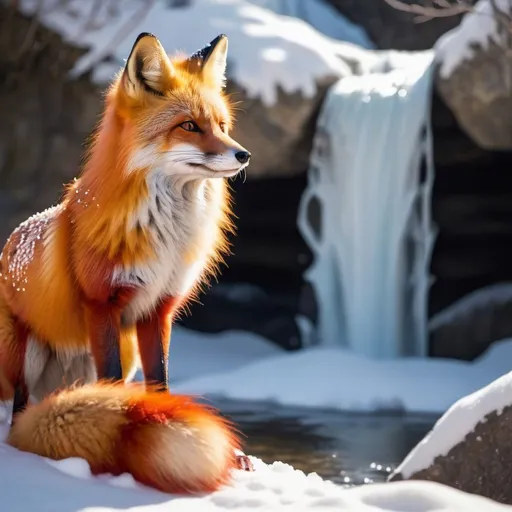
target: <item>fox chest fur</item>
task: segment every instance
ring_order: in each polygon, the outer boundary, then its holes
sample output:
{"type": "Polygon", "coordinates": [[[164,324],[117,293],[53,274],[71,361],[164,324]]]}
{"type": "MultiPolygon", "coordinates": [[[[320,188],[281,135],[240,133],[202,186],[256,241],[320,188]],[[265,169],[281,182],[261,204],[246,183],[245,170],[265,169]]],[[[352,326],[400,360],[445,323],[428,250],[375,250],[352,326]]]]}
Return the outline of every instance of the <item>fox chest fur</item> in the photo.
{"type": "Polygon", "coordinates": [[[140,236],[147,238],[152,250],[151,256],[135,264],[118,264],[114,269],[112,280],[113,287],[132,287],[136,290],[133,298],[123,313],[123,320],[129,323],[135,322],[142,316],[153,310],[159,301],[168,298],[183,299],[190,294],[201,279],[208,266],[215,257],[220,234],[218,229],[219,219],[222,214],[223,182],[219,180],[184,180],[155,173],[148,181],[149,194],[128,222],[128,229],[137,230],[140,236]]]}

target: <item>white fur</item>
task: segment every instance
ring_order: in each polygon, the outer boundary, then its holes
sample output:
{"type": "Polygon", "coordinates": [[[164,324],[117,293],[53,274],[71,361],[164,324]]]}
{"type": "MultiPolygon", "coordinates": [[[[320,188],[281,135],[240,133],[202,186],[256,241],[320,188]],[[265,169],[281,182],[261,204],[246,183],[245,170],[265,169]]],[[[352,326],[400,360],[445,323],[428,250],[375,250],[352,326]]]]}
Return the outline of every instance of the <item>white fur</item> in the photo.
{"type": "Polygon", "coordinates": [[[193,488],[200,483],[215,481],[226,467],[226,460],[230,455],[231,448],[229,438],[221,427],[213,423],[193,426],[182,423],[168,424],[165,428],[155,429],[153,433],[155,449],[148,453],[148,461],[155,471],[166,475],[171,480],[187,485],[193,488]]]}
{"type": "Polygon", "coordinates": [[[192,178],[220,178],[234,176],[248,164],[241,164],[235,157],[236,152],[242,150],[238,147],[228,148],[224,153],[212,156],[207,156],[194,145],[183,143],[177,145],[170,151],[166,153],[159,152],[155,144],[149,144],[132,155],[125,170],[129,173],[140,171],[141,169],[156,168],[161,172],[170,176],[182,176],[192,178]]]}
{"type": "Polygon", "coordinates": [[[186,295],[200,278],[208,259],[212,256],[215,241],[216,229],[223,198],[219,180],[204,179],[202,172],[193,174],[194,169],[187,166],[182,157],[185,151],[188,159],[197,149],[181,145],[159,158],[151,154],[151,149],[147,148],[133,157],[130,169],[134,170],[137,164],[152,162],[158,162],[148,174],[147,182],[149,191],[149,198],[133,215],[131,227],[139,224],[152,239],[152,243],[156,250],[156,258],[147,264],[133,267],[117,267],[114,274],[114,284],[123,284],[134,285],[140,289],[124,315],[127,322],[134,322],[146,313],[150,312],[161,298],[168,296],[176,297],[186,295]]]}
{"type": "Polygon", "coordinates": [[[84,383],[96,381],[96,372],[93,360],[90,354],[84,351],[76,350],[69,350],[57,352],[41,342],[31,334],[27,342],[24,371],[27,387],[32,400],[37,402],[50,393],[65,386],[69,386],[78,381],[84,383]]]}

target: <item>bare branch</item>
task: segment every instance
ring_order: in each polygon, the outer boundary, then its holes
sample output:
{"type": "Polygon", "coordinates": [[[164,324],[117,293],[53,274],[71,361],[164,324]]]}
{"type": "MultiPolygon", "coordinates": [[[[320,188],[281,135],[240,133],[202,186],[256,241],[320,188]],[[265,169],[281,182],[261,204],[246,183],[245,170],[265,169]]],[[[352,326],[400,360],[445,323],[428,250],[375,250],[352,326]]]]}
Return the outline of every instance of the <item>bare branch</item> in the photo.
{"type": "MultiPolygon", "coordinates": [[[[430,5],[410,4],[402,0],[385,0],[385,2],[395,9],[413,14],[419,17],[423,21],[427,21],[430,19],[442,17],[449,17],[466,13],[473,10],[473,6],[468,2],[459,0],[455,3],[450,2],[447,0],[431,0],[430,5]]],[[[415,21],[419,21],[417,18],[415,21]]]]}

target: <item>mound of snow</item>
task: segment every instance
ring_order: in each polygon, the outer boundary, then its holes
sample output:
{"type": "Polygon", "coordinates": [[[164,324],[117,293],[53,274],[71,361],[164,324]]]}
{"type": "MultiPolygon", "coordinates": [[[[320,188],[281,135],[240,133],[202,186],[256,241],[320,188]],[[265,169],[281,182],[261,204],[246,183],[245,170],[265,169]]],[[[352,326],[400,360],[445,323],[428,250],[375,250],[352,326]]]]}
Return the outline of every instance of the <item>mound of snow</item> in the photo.
{"type": "MultiPolygon", "coordinates": [[[[230,42],[228,74],[252,97],[260,97],[267,105],[276,102],[278,86],[288,93],[299,91],[307,97],[316,94],[316,81],[329,76],[342,76],[350,73],[349,67],[337,56],[340,42],[327,37],[304,21],[293,17],[283,16],[245,0],[196,0],[185,6],[171,9],[162,1],[154,2],[151,8],[144,8],[145,3],[135,0],[123,0],[123,9],[107,23],[100,21],[107,18],[112,1],[72,0],[64,3],[46,0],[38,13],[42,23],[61,34],[65,40],[89,50],[75,65],[73,76],[93,68],[93,78],[101,83],[108,82],[124,63],[138,34],[143,31],[154,33],[161,41],[165,49],[171,53],[180,50],[190,54],[210,41],[220,33],[227,33],[230,42]],[[95,12],[94,19],[95,23],[91,23],[91,14],[95,12]],[[101,62],[107,57],[112,58],[107,62],[101,62]]],[[[346,20],[346,33],[337,25],[337,38],[370,45],[346,20]]],[[[23,12],[33,15],[41,0],[22,0],[18,3],[23,12]]],[[[333,11],[332,17],[342,17],[333,11]]]]}
{"type": "MultiPolygon", "coordinates": [[[[439,38],[435,46],[437,58],[441,65],[440,70],[440,75],[445,78],[449,76],[463,61],[472,59],[475,54],[475,47],[487,48],[488,44],[492,41],[496,43],[500,43],[501,38],[493,11],[492,1],[486,0],[479,0],[475,6],[473,11],[467,14],[459,25],[439,38]]],[[[510,4],[509,0],[495,0],[496,6],[504,12],[510,12],[510,4]]]]}
{"type": "Polygon", "coordinates": [[[174,391],[244,400],[271,401],[285,405],[330,408],[345,410],[370,412],[382,409],[403,409],[413,412],[443,413],[457,400],[481,388],[509,371],[512,358],[512,340],[494,344],[490,350],[474,362],[438,359],[407,358],[391,360],[375,360],[363,357],[338,347],[330,348],[315,347],[292,353],[285,352],[270,346],[267,341],[246,333],[227,333],[213,337],[181,329],[175,329],[172,340],[170,373],[174,391]],[[263,347],[261,352],[256,348],[259,343],[263,347]]]}
{"type": "Polygon", "coordinates": [[[55,462],[30,454],[20,452],[4,444],[0,444],[0,480],[2,484],[2,492],[0,496],[0,509],[9,512],[46,511],[57,512],[116,512],[127,510],[134,512],[181,512],[192,511],[203,512],[227,510],[248,511],[257,509],[268,511],[306,511],[310,510],[364,512],[437,512],[476,511],[497,512],[511,509],[482,498],[463,493],[437,484],[421,482],[405,482],[367,486],[348,490],[325,481],[315,474],[306,475],[281,462],[266,465],[258,459],[252,458],[256,471],[252,473],[237,471],[232,485],[212,494],[195,497],[178,497],[160,493],[134,482],[130,475],[92,477],[87,466],[81,459],[71,459],[55,462]]]}

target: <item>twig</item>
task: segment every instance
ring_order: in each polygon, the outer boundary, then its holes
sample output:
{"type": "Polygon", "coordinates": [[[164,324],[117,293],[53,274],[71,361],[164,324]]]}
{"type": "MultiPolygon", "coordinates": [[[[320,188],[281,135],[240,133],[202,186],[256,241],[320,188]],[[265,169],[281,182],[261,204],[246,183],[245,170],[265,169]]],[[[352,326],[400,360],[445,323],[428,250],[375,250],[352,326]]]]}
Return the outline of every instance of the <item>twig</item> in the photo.
{"type": "Polygon", "coordinates": [[[434,5],[438,5],[438,7],[416,4],[409,4],[401,0],[385,0],[385,2],[395,9],[417,15],[422,18],[427,18],[429,19],[443,17],[450,17],[473,11],[473,7],[471,4],[464,2],[451,3],[446,0],[434,0],[434,5]]]}

